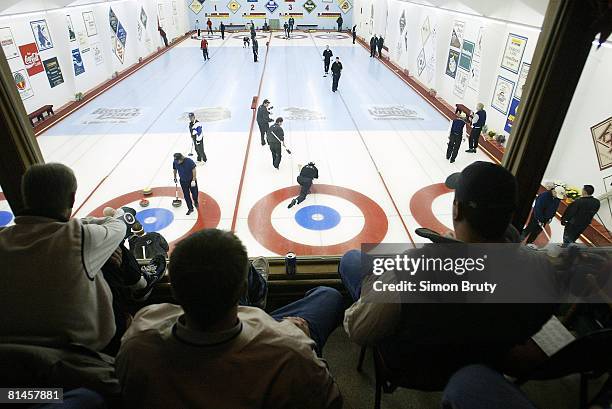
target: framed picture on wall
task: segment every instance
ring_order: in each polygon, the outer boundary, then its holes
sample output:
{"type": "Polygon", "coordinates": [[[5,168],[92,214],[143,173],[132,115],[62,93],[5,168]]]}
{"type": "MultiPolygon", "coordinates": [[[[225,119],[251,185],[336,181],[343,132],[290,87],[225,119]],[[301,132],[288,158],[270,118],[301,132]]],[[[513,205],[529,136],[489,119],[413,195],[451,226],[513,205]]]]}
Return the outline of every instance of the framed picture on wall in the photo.
{"type": "Polygon", "coordinates": [[[42,51],[53,48],[53,43],[45,20],[38,20],[30,22],[30,23],[37,47],[39,51],[42,51]]]}
{"type": "Polygon", "coordinates": [[[32,88],[31,88],[28,76],[25,70],[22,69],[12,73],[14,81],[20,96],[22,100],[28,99],[34,95],[32,88]]]}
{"type": "Polygon", "coordinates": [[[600,170],[608,169],[612,167],[612,117],[611,117],[591,127],[591,132],[599,164],[600,170]]]}
{"type": "Polygon", "coordinates": [[[97,29],[93,12],[92,11],[82,12],[83,19],[88,37],[94,36],[97,35],[97,29]]]}
{"type": "Polygon", "coordinates": [[[522,96],[523,91],[529,71],[530,67],[529,63],[524,62],[522,65],[520,73],[518,78],[517,85],[515,93],[515,98],[519,99],[520,100],[522,96]]]}
{"type": "Polygon", "coordinates": [[[76,35],[75,33],[73,24],[70,15],[66,15],[67,31],[68,29],[69,38],[70,42],[72,42],[76,41],[76,35]]]}
{"type": "Polygon", "coordinates": [[[501,67],[518,75],[520,65],[526,46],[528,38],[514,34],[510,33],[508,37],[501,64],[501,67]]]}
{"type": "Polygon", "coordinates": [[[504,77],[498,76],[492,99],[491,106],[498,111],[504,115],[507,115],[512,96],[515,83],[504,77]]]}
{"type": "Polygon", "coordinates": [[[0,27],[0,42],[5,55],[7,60],[18,57],[19,53],[13,37],[11,29],[8,27],[0,27]]]}

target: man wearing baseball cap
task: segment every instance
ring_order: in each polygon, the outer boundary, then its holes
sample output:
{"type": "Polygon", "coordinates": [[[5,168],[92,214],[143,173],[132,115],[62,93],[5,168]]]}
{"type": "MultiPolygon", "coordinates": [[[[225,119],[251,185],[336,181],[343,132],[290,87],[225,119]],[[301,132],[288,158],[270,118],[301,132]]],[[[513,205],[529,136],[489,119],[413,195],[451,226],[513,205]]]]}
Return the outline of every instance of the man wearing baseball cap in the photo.
{"type": "MultiPolygon", "coordinates": [[[[555,306],[548,304],[495,304],[442,302],[430,303],[411,302],[410,297],[418,297],[412,293],[403,295],[385,292],[385,300],[371,302],[375,280],[398,282],[401,276],[394,270],[379,276],[371,273],[368,264],[363,264],[361,251],[353,250],[342,256],[339,268],[341,279],[355,302],[345,313],[344,327],[350,339],[360,345],[375,345],[389,370],[400,373],[404,379],[416,388],[443,388],[452,374],[460,368],[473,363],[485,363],[493,367],[500,366],[512,348],[525,342],[550,318],[555,306]]],[[[517,203],[517,184],[513,175],[503,167],[492,163],[478,161],[468,166],[462,172],[448,176],[446,186],[455,190],[452,208],[454,239],[464,243],[506,243],[505,235],[517,203]]],[[[526,271],[532,271],[529,257],[524,257],[525,246],[514,246],[500,250],[507,257],[526,271]],[[518,255],[506,254],[505,250],[516,251],[518,255]]],[[[414,259],[422,256],[443,258],[449,248],[433,245],[408,250],[405,254],[414,259]]]]}

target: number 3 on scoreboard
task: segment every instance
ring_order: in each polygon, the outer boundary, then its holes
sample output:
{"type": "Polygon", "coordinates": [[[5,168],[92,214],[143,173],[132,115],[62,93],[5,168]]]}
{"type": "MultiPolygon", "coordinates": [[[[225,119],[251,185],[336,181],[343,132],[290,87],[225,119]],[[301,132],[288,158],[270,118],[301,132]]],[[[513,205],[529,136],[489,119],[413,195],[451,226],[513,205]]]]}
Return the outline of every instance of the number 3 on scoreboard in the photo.
{"type": "Polygon", "coordinates": [[[289,11],[292,11],[292,5],[290,4],[287,6],[289,7],[289,11]]]}

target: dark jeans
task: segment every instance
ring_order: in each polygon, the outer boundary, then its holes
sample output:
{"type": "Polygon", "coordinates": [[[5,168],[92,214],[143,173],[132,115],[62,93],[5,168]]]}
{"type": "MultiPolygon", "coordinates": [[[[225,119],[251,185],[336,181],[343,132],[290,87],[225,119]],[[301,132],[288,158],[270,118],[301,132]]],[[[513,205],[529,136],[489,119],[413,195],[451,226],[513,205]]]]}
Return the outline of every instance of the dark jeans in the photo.
{"type": "Polygon", "coordinates": [[[462,134],[450,134],[449,136],[448,149],[447,147],[446,157],[447,161],[449,158],[451,162],[454,162],[457,156],[461,142],[462,138],[462,134]]]}
{"type": "Polygon", "coordinates": [[[329,336],[342,321],[344,314],[344,304],[342,296],[337,290],[327,287],[317,287],[308,291],[303,298],[288,305],[280,308],[270,314],[275,320],[280,321],[285,317],[298,317],[302,318],[308,322],[311,338],[315,341],[317,354],[321,356],[323,348],[329,336]]]}
{"type": "Polygon", "coordinates": [[[211,35],[213,35],[213,32],[212,27],[209,26],[207,30],[207,33],[211,35]]]}
{"type": "Polygon", "coordinates": [[[378,47],[378,56],[379,58],[382,57],[382,47],[378,47]]]}
{"type": "Polygon", "coordinates": [[[580,230],[580,231],[569,225],[566,225],[564,229],[563,238],[563,244],[568,244],[573,243],[578,239],[580,235],[584,230],[584,229],[580,230]]]}
{"type": "Polygon", "coordinates": [[[266,134],[269,128],[269,123],[259,123],[258,121],[258,125],[260,130],[261,144],[264,145],[266,144],[266,134]]]}
{"type": "Polygon", "coordinates": [[[225,35],[225,30],[221,30],[221,36],[223,40],[225,35]]]}
{"type": "Polygon", "coordinates": [[[350,250],[342,256],[339,264],[338,271],[341,279],[345,287],[349,293],[354,302],[360,298],[362,278],[368,273],[362,268],[362,252],[358,250],[350,250]]]}
{"type": "Polygon", "coordinates": [[[254,62],[257,62],[258,60],[258,52],[255,50],[253,50],[254,62]]]}
{"type": "Polygon", "coordinates": [[[342,28],[342,24],[340,23],[338,23],[338,32],[341,32],[342,28]]]}
{"type": "Polygon", "coordinates": [[[443,393],[441,409],[486,409],[490,408],[505,409],[536,409],[535,405],[524,395],[522,391],[497,372],[483,365],[469,365],[456,372],[450,379],[443,393]]]}
{"type": "Polygon", "coordinates": [[[196,141],[195,144],[195,148],[197,155],[197,161],[202,161],[206,162],[207,160],[207,158],[204,151],[203,140],[201,141],[196,141]]]}
{"type": "Polygon", "coordinates": [[[312,184],[313,179],[300,176],[298,176],[297,180],[301,187],[300,194],[297,198],[297,204],[303,202],[310,191],[312,184]]]}
{"type": "Polygon", "coordinates": [[[353,33],[353,44],[355,44],[356,38],[356,33],[353,33]]]}
{"type": "Polygon", "coordinates": [[[336,91],[338,88],[338,84],[341,74],[332,74],[332,91],[336,91]]]}
{"type": "Polygon", "coordinates": [[[289,27],[289,32],[292,33],[294,29],[294,26],[290,24],[289,27]]]}
{"type": "Polygon", "coordinates": [[[329,59],[325,59],[324,62],[324,70],[326,74],[328,73],[330,65],[330,61],[329,59]]]}
{"type": "Polygon", "coordinates": [[[273,166],[278,169],[282,158],[282,149],[280,144],[278,143],[271,143],[273,144],[269,144],[270,148],[272,154],[273,166]]]}
{"type": "Polygon", "coordinates": [[[376,47],[372,47],[370,48],[371,54],[370,56],[372,57],[376,57],[376,47]]]}
{"type": "Polygon", "coordinates": [[[529,221],[527,225],[524,229],[522,233],[522,238],[527,237],[526,243],[533,243],[537,238],[540,234],[542,229],[539,223],[532,213],[529,221]]]}
{"type": "Polygon", "coordinates": [[[475,150],[478,148],[480,133],[481,135],[482,128],[477,128],[473,127],[470,133],[469,140],[469,149],[471,150],[475,150]]]}
{"type": "Polygon", "coordinates": [[[201,29],[198,28],[197,32],[197,36],[200,37],[201,35],[201,29]]]}
{"type": "Polygon", "coordinates": [[[193,210],[193,203],[198,204],[198,189],[197,182],[195,186],[191,186],[191,180],[187,181],[180,180],[180,184],[182,189],[185,201],[189,210],[193,210]]]}
{"type": "Polygon", "coordinates": [[[207,48],[203,48],[202,50],[204,59],[205,60],[209,59],[208,53],[208,49],[207,48]]]}

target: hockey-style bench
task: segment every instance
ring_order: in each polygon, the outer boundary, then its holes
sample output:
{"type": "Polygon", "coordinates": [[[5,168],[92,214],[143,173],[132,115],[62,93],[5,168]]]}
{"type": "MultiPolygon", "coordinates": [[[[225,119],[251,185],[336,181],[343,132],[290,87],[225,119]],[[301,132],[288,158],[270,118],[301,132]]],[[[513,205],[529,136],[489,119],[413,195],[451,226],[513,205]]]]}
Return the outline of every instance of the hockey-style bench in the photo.
{"type": "Polygon", "coordinates": [[[47,116],[47,117],[54,114],[53,109],[53,105],[44,105],[43,107],[39,108],[28,115],[28,117],[33,127],[34,125],[34,119],[37,119],[37,122],[41,122],[45,119],[44,115],[46,112],[47,116]]]}
{"type": "Polygon", "coordinates": [[[297,24],[296,27],[298,30],[301,29],[309,29],[314,30],[318,28],[318,24],[297,24]]]}
{"type": "Polygon", "coordinates": [[[239,31],[246,30],[246,25],[244,24],[227,24],[229,25],[225,25],[225,30],[228,31],[239,31]]]}

